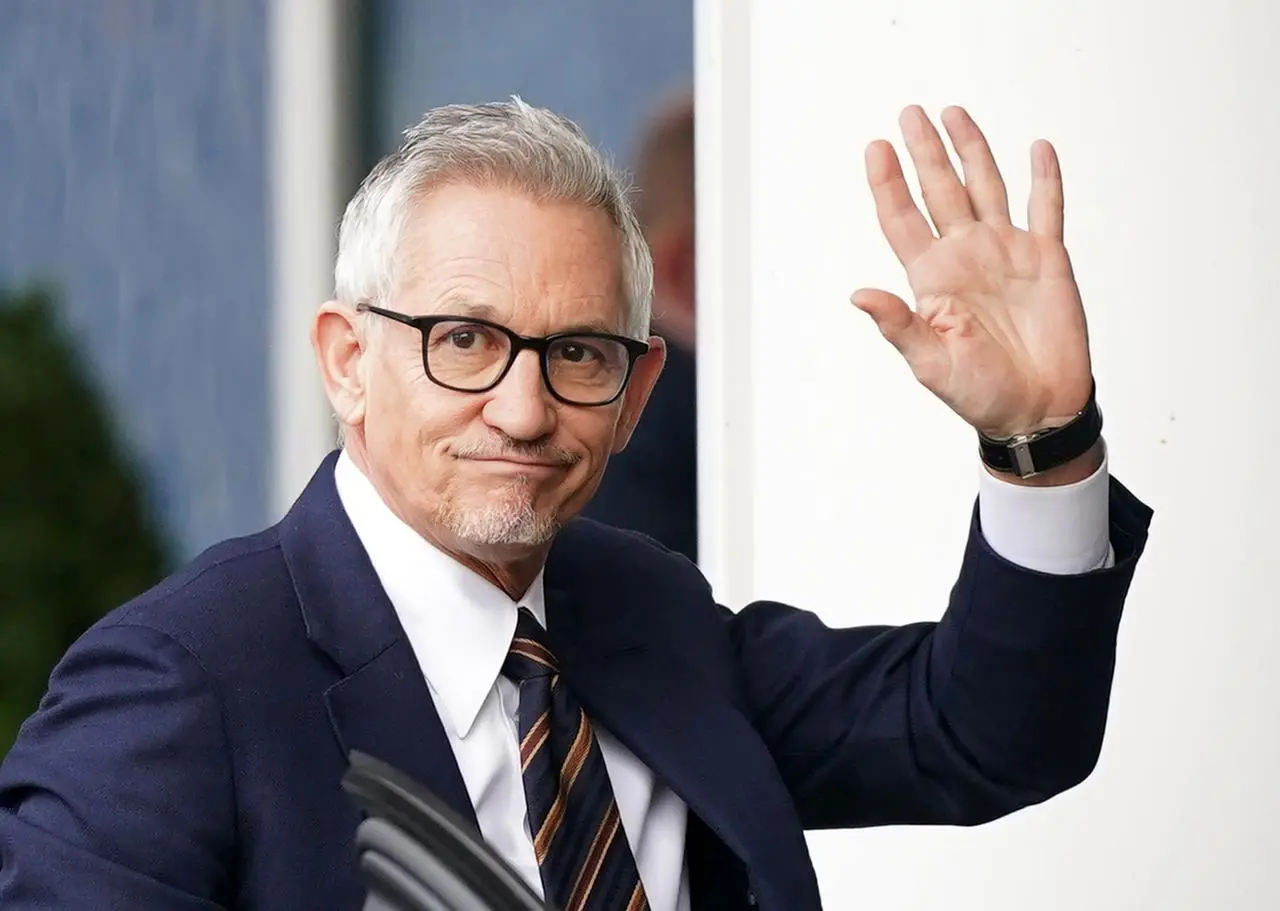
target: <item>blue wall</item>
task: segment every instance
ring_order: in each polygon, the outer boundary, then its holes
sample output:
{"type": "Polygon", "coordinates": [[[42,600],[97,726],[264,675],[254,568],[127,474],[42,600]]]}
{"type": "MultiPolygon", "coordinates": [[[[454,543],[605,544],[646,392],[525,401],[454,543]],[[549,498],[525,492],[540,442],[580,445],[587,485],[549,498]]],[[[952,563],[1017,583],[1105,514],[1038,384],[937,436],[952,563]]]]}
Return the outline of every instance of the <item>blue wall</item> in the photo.
{"type": "Polygon", "coordinates": [[[44,281],[61,289],[68,321],[115,408],[126,439],[147,469],[157,506],[179,552],[189,554],[220,538],[254,529],[265,521],[269,464],[267,385],[268,269],[264,103],[265,1],[251,0],[4,0],[0,5],[0,287],[44,281]]]}
{"type": "Polygon", "coordinates": [[[572,117],[590,138],[622,163],[629,162],[643,120],[659,97],[693,84],[693,0],[537,0],[379,0],[370,6],[372,17],[371,67],[379,99],[372,119],[376,151],[383,153],[397,146],[400,132],[431,106],[451,102],[475,103],[503,99],[513,94],[572,117]]]}

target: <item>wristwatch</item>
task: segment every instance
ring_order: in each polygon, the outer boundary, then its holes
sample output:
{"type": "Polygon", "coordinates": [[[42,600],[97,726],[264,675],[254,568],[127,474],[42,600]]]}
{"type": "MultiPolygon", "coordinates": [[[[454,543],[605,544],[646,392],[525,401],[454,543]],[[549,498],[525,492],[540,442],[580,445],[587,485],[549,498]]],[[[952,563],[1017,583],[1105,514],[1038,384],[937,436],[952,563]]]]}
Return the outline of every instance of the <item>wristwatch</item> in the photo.
{"type": "Polygon", "coordinates": [[[993,438],[979,432],[979,447],[982,460],[990,469],[1026,479],[1067,463],[1089,451],[1101,435],[1103,421],[1101,411],[1096,403],[1096,382],[1085,407],[1068,422],[1061,426],[1001,439],[993,438]]]}

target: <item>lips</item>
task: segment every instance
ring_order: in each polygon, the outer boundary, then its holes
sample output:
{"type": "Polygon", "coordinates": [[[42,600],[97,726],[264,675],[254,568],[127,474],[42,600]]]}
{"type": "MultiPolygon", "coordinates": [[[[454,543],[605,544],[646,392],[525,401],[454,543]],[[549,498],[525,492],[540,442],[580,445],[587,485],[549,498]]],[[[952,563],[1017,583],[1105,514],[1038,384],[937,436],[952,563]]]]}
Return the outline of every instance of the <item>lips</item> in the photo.
{"type": "Polygon", "coordinates": [[[475,458],[471,460],[476,461],[497,464],[506,464],[532,468],[557,469],[566,467],[558,463],[532,460],[512,457],[495,457],[491,458],[475,458]]]}

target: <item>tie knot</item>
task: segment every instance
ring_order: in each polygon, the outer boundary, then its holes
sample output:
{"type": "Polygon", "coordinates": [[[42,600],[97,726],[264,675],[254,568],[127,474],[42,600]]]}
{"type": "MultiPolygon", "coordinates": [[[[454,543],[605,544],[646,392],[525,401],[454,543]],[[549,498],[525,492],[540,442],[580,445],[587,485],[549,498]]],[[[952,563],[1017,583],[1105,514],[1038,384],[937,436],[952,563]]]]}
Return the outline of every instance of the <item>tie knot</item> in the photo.
{"type": "Polygon", "coordinates": [[[546,632],[527,609],[521,608],[518,613],[517,625],[511,646],[502,669],[503,674],[518,682],[559,673],[558,665],[554,656],[546,644],[546,632]]]}

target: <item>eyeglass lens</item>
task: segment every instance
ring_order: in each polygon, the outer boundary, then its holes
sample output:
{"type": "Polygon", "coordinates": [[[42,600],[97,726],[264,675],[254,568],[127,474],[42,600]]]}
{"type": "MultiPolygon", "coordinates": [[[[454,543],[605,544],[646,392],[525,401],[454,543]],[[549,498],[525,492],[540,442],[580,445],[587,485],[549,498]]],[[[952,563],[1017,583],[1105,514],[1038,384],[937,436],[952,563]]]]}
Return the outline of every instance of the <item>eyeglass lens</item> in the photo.
{"type": "MultiPolygon", "coordinates": [[[[434,325],[424,339],[424,358],[427,372],[436,382],[460,391],[480,391],[491,387],[505,371],[512,355],[512,341],[506,334],[492,327],[460,320],[442,322],[434,325]]],[[[586,335],[556,337],[545,354],[546,377],[554,393],[566,400],[583,404],[593,404],[610,400],[617,394],[626,377],[630,360],[627,348],[615,340],[586,335]]]]}

